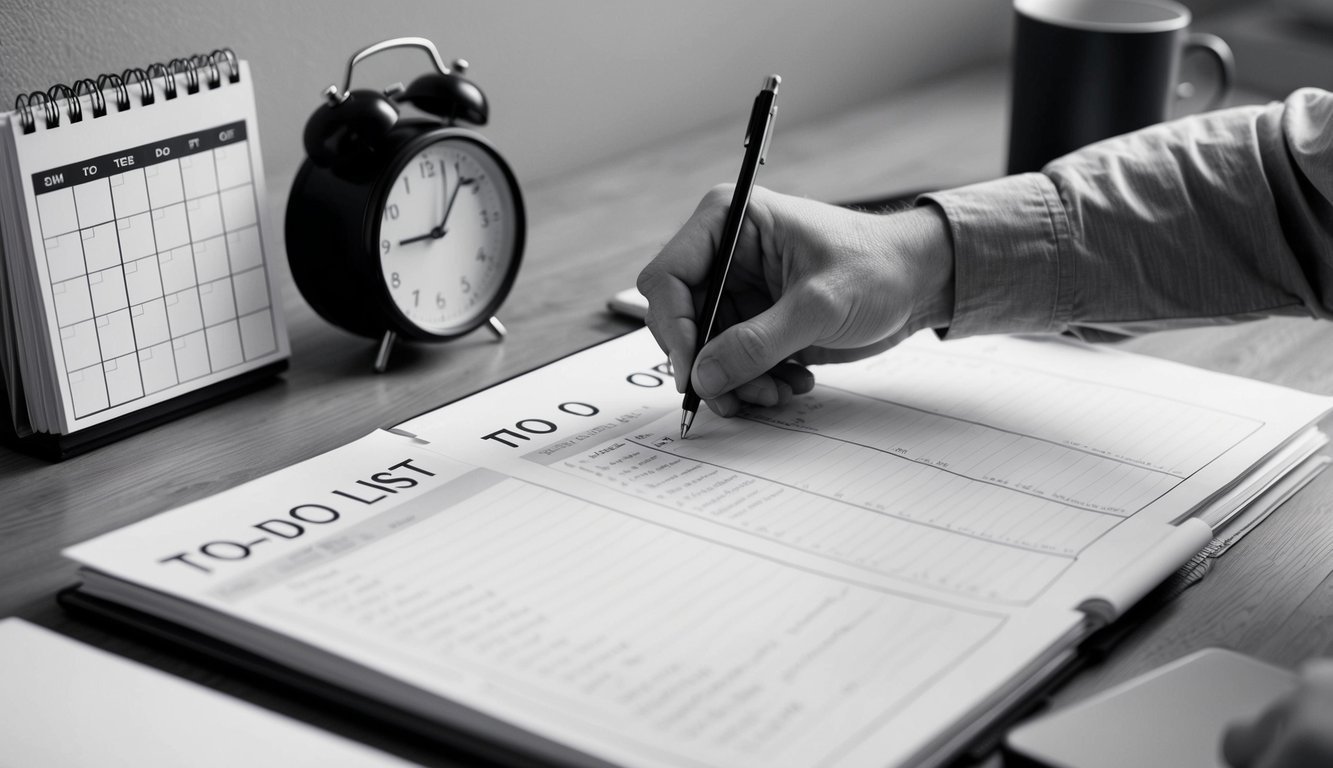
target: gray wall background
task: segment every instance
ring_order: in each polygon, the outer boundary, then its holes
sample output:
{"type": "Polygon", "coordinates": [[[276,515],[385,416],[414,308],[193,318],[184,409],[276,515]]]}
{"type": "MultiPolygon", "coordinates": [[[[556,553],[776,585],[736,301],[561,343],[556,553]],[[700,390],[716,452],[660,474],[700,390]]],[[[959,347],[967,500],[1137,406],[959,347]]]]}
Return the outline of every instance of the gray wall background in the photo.
{"type": "MultiPolygon", "coordinates": [[[[347,58],[358,48],[386,37],[416,35],[433,39],[447,62],[462,56],[491,102],[492,120],[485,133],[500,146],[525,183],[553,176],[677,133],[723,119],[742,125],[763,76],[774,71],[785,77],[780,120],[795,123],[878,96],[895,88],[1000,55],[1009,30],[1005,0],[682,0],[646,2],[611,0],[407,0],[300,2],[252,0],[57,0],[41,3],[0,0],[0,96],[9,104],[18,92],[229,45],[252,64],[268,174],[285,180],[301,161],[300,132],[323,87],[343,79],[347,58]]],[[[412,79],[429,65],[421,51],[385,53],[358,67],[354,86],[375,87],[412,79]]]]}
{"type": "MultiPolygon", "coordinates": [[[[255,74],[260,125],[269,175],[285,181],[301,161],[300,132],[323,87],[343,78],[347,57],[360,47],[386,37],[414,35],[432,38],[447,61],[461,56],[472,63],[471,75],[491,100],[492,122],[485,131],[501,148],[525,183],[542,180],[690,129],[724,120],[740,126],[763,76],[772,71],[784,76],[780,123],[798,124],[917,82],[1003,56],[1010,32],[1009,0],[563,0],[339,0],[292,2],[277,0],[52,0],[42,3],[0,0],[0,97],[10,103],[19,92],[229,45],[250,62],[255,74]]],[[[420,51],[384,53],[358,69],[354,85],[377,87],[411,79],[428,65],[420,51]]],[[[1202,11],[1227,0],[1199,0],[1190,6],[1202,11]]]]}

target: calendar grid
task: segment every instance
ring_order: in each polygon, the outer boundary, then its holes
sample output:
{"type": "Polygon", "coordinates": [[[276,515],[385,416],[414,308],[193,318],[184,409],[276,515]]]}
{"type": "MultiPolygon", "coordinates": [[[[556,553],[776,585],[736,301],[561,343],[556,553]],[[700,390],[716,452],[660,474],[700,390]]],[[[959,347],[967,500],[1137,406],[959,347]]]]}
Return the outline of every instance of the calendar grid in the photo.
{"type": "MultiPolygon", "coordinates": [[[[88,266],[86,253],[81,250],[80,255],[83,261],[84,269],[86,275],[90,271],[88,266]]],[[[102,350],[100,335],[99,334],[97,341],[99,352],[99,358],[104,359],[105,356],[102,350]]],[[[76,226],[79,226],[79,212],[76,205],[74,212],[76,226]]],[[[105,378],[103,380],[103,389],[106,390],[105,378]]],[[[107,396],[108,402],[110,398],[109,390],[107,396]]],[[[81,227],[77,230],[81,232],[81,227]]]]}
{"type": "MultiPolygon", "coordinates": [[[[194,242],[194,237],[188,214],[185,219],[185,226],[187,235],[187,239],[190,245],[192,259],[194,256],[193,252],[194,242]]],[[[203,336],[205,355],[208,356],[209,352],[208,336],[205,332],[203,336]]],[[[180,371],[180,361],[173,354],[173,359],[176,363],[178,380],[182,379],[180,371]]],[[[196,259],[195,268],[196,284],[193,290],[198,291],[198,267],[196,259]]],[[[183,204],[187,205],[191,202],[183,191],[183,204]]],[[[186,288],[185,290],[177,294],[178,296],[191,290],[190,288],[186,288]]],[[[180,170],[178,165],[176,168],[178,174],[180,170]]],[[[184,183],[182,178],[182,187],[183,189],[184,183]]],[[[173,348],[175,339],[173,335],[173,348]]],[[[193,371],[189,371],[186,373],[193,373],[193,371]]]]}
{"type": "MultiPolygon", "coordinates": [[[[116,231],[117,245],[117,251],[121,265],[123,271],[123,248],[120,242],[120,231],[118,227],[116,231]]],[[[131,322],[130,331],[134,349],[139,349],[137,334],[131,322]]],[[[142,382],[142,373],[136,365],[135,372],[138,379],[138,385],[141,395],[144,388],[142,382]]],[[[122,279],[121,284],[127,307],[131,305],[127,287],[122,279]]],[[[107,395],[107,403],[112,401],[110,388],[103,375],[103,385],[107,395]]],[[[111,201],[112,221],[118,221],[114,197],[112,196],[111,201]]],[[[99,350],[101,342],[99,333],[99,350]]]]}
{"type": "Polygon", "coordinates": [[[279,349],[273,301],[264,261],[251,149],[242,122],[166,139],[161,143],[32,174],[60,352],[76,418],[85,418],[272,354],[279,349]]]}
{"type": "MultiPolygon", "coordinates": [[[[252,211],[254,218],[254,225],[262,242],[262,231],[257,208],[257,200],[252,197],[252,211]]],[[[272,287],[265,279],[265,295],[269,308],[275,304],[272,293],[272,287]]],[[[236,267],[232,260],[230,243],[226,243],[228,263],[234,274],[236,267]]],[[[241,316],[239,312],[240,302],[236,292],[234,279],[231,284],[233,295],[233,300],[237,302],[238,312],[238,321],[241,316]]],[[[247,156],[246,160],[249,164],[252,159],[250,155],[252,149],[250,143],[246,141],[245,146],[247,156]]],[[[276,335],[270,335],[269,340],[275,349],[277,344],[276,335]]],[[[244,334],[241,338],[243,352],[246,345],[244,334]]],[[[216,172],[217,157],[214,152],[213,157],[216,172]]],[[[226,213],[224,209],[224,231],[226,227],[226,213]]],[[[264,310],[255,310],[259,312],[264,310]]],[[[252,163],[249,167],[253,167],[252,163]]],[[[260,269],[256,267],[252,269],[260,269]]]]}

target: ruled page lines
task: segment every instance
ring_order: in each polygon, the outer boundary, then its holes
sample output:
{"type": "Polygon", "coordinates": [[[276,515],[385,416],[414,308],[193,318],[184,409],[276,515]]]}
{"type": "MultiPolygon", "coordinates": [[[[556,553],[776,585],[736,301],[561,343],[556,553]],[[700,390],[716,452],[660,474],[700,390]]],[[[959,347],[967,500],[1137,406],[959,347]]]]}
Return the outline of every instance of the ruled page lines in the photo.
{"type": "Polygon", "coordinates": [[[479,674],[495,686],[491,693],[548,716],[598,729],[641,749],[669,743],[674,761],[707,764],[769,764],[786,749],[820,735],[829,751],[845,746],[868,723],[906,707],[923,688],[974,651],[1007,619],[859,585],[735,549],[520,480],[506,479],[464,497],[447,487],[422,502],[412,527],[391,534],[337,547],[337,556],[253,594],[237,594],[248,610],[288,621],[310,633],[413,659],[420,685],[479,674]],[[855,715],[830,729],[824,721],[841,710],[855,715]]]}
{"type": "MultiPolygon", "coordinates": [[[[840,490],[825,494],[740,469],[733,460],[718,465],[677,453],[683,446],[701,441],[672,441],[665,418],[651,443],[622,440],[553,465],[557,469],[595,481],[647,501],[756,535],[819,557],[932,588],[1009,604],[1030,603],[1071,564],[1075,549],[1053,538],[1046,548],[1024,540],[1025,531],[1042,521],[1022,517],[1016,504],[997,510],[993,531],[949,530],[946,521],[929,519],[931,510],[908,507],[923,512],[921,522],[891,516],[888,501],[865,507],[839,497],[840,490]]],[[[1085,512],[1083,519],[1048,524],[1071,542],[1092,539],[1111,527],[1117,518],[1085,512]]],[[[863,450],[831,441],[822,441],[834,451],[863,450]]],[[[995,494],[1003,490],[978,486],[995,494]]]]}
{"type": "Polygon", "coordinates": [[[1009,604],[1032,603],[1085,550],[1124,519],[1147,507],[1258,428],[1262,422],[1141,393],[968,358],[919,355],[878,359],[780,408],[754,409],[732,420],[709,419],[690,441],[676,440],[669,417],[550,466],[669,508],[759,536],[815,556],[923,586],[1009,604]]]}
{"type": "Polygon", "coordinates": [[[959,353],[920,347],[904,347],[891,354],[839,369],[839,386],[946,418],[981,424],[1185,478],[1264,426],[1262,420],[1171,398],[1024,366],[959,353]]]}

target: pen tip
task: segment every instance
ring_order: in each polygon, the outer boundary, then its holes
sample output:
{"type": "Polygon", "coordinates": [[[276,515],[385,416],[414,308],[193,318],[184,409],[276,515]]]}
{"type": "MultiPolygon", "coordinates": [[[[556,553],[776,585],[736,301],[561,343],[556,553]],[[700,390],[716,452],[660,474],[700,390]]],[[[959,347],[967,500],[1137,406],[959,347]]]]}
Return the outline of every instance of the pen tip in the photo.
{"type": "Polygon", "coordinates": [[[781,82],[781,77],[775,73],[766,78],[763,88],[765,90],[770,90],[776,92],[781,82]]]}
{"type": "Polygon", "coordinates": [[[689,430],[692,424],[694,414],[687,410],[682,412],[680,434],[682,440],[686,439],[689,430]]]}

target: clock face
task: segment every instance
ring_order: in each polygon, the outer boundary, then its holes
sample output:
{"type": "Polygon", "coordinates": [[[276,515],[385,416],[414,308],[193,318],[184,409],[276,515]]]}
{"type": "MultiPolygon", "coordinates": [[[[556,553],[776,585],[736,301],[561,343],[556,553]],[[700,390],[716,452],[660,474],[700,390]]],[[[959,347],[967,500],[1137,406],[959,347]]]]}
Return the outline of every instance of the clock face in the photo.
{"type": "Polygon", "coordinates": [[[511,266],[516,258],[521,214],[510,176],[483,144],[455,135],[431,142],[408,158],[386,196],[380,219],[378,242],[384,284],[395,306],[412,324],[429,333],[449,336],[473,328],[491,313],[507,289],[511,266]]]}

